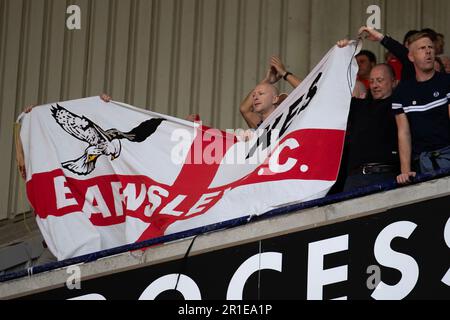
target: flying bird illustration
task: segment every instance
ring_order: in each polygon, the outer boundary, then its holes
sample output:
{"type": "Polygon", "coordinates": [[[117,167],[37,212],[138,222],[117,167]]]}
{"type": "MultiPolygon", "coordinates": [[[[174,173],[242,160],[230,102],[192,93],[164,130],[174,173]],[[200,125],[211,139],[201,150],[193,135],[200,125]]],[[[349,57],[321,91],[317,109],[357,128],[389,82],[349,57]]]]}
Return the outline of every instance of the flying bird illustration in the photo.
{"type": "Polygon", "coordinates": [[[63,167],[78,175],[88,175],[95,169],[95,165],[98,158],[103,155],[108,156],[113,160],[119,157],[121,152],[121,139],[125,139],[132,142],[143,142],[156,131],[159,126],[165,119],[159,118],[153,118],[145,121],[137,127],[126,133],[124,133],[117,129],[104,130],[88,118],[73,113],[58,104],[52,107],[51,112],[53,117],[60,126],[68,133],[79,140],[88,143],[89,146],[85,149],[84,154],[77,159],[68,161],[62,163],[63,167]]]}

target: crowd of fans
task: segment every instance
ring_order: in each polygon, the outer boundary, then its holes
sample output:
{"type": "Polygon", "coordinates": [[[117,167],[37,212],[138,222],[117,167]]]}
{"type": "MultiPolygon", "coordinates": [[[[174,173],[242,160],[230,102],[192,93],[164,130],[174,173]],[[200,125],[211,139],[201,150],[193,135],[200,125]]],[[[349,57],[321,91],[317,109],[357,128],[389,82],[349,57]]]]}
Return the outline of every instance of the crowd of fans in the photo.
{"type": "MultiPolygon", "coordinates": [[[[431,29],[413,30],[406,33],[402,44],[389,36],[367,27],[360,27],[359,34],[370,41],[377,41],[387,50],[384,63],[378,65],[375,54],[366,50],[360,52],[356,58],[359,66],[358,79],[367,85],[368,95],[365,99],[352,99],[342,164],[338,180],[333,192],[345,191],[391,180],[395,177],[399,184],[409,184],[417,174],[431,173],[441,169],[450,169],[450,78],[449,57],[444,55],[445,39],[443,35],[431,29]]],[[[338,42],[338,46],[345,46],[349,41],[343,40],[338,42]]]]}
{"type": "MultiPolygon", "coordinates": [[[[445,36],[431,29],[413,30],[407,32],[402,43],[371,28],[361,27],[359,31],[360,36],[370,41],[378,41],[387,51],[383,63],[377,63],[377,55],[367,50],[362,50],[356,57],[359,68],[349,115],[346,139],[338,180],[331,193],[347,191],[395,179],[398,184],[409,184],[418,173],[428,173],[450,168],[450,58],[444,54],[445,36]]],[[[250,127],[255,130],[269,114],[275,109],[282,99],[273,85],[283,79],[295,88],[301,81],[287,70],[279,58],[272,57],[266,77],[241,103],[240,112],[250,127]]],[[[347,46],[349,41],[345,39],[338,42],[339,47],[347,46]]]]}

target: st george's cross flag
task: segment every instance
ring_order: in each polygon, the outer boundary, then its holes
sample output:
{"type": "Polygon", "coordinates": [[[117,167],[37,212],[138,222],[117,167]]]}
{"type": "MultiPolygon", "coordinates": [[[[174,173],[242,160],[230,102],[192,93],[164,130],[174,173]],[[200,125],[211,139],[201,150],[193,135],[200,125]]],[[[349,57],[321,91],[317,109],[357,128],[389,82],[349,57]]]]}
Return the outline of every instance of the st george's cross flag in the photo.
{"type": "Polygon", "coordinates": [[[357,68],[354,57],[355,45],[344,48],[333,47],[310,74],[261,125],[248,139],[239,139],[240,135],[230,131],[223,131],[116,102],[107,103],[96,97],[47,104],[34,108],[31,113],[21,115],[18,120],[21,124],[20,138],[22,142],[26,168],[26,186],[28,198],[35,211],[38,225],[51,252],[60,260],[246,216],[259,215],[283,205],[324,197],[337,179],[340,164],[349,109],[357,68]]]}

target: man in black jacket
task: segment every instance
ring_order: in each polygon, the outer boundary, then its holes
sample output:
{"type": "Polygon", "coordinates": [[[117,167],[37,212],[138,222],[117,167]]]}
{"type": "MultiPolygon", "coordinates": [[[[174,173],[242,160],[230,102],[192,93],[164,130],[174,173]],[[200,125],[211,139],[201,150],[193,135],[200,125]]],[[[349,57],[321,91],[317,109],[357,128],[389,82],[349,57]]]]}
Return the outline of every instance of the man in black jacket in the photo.
{"type": "Polygon", "coordinates": [[[344,191],[375,184],[394,179],[399,172],[399,165],[397,135],[397,129],[394,114],[392,110],[392,102],[391,98],[393,91],[397,84],[392,67],[386,64],[379,64],[374,67],[370,75],[370,85],[371,99],[352,99],[348,122],[346,142],[346,163],[347,177],[345,181],[344,191]]]}

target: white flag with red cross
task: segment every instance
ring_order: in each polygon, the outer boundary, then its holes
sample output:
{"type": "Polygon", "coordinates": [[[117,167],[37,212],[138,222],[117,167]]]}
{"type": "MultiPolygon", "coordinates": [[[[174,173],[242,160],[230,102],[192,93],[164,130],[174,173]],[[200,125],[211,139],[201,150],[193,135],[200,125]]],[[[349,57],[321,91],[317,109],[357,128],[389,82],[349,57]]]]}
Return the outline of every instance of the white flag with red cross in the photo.
{"type": "Polygon", "coordinates": [[[115,102],[107,103],[96,97],[48,104],[34,108],[32,112],[18,118],[22,125],[20,134],[26,162],[26,184],[28,198],[35,211],[38,224],[48,246],[54,255],[60,260],[249,215],[260,215],[276,207],[325,196],[337,179],[343,146],[348,113],[357,68],[354,58],[355,46],[333,48],[310,74],[264,122],[248,141],[239,141],[235,132],[219,130],[115,102]]]}

